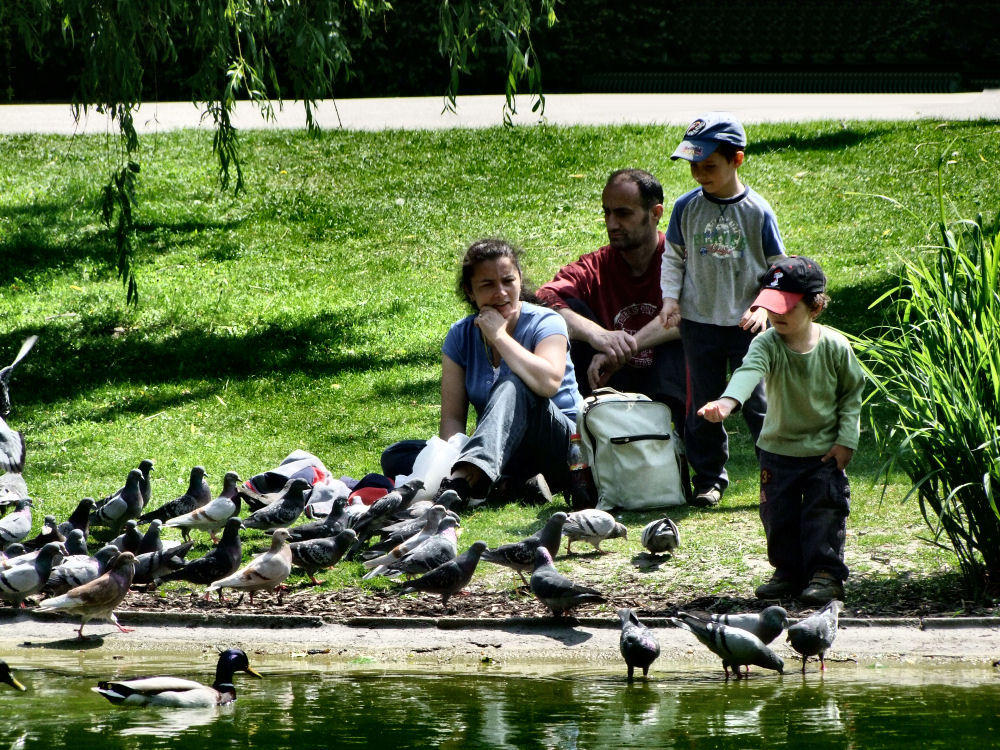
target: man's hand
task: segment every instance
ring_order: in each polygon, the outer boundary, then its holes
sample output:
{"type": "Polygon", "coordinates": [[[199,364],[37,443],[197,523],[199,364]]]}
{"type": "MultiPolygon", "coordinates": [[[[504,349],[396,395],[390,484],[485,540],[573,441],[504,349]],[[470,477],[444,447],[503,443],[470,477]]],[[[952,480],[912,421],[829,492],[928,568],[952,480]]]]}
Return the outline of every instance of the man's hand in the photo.
{"type": "Polygon", "coordinates": [[[614,364],[616,370],[625,365],[638,351],[634,336],[625,331],[617,330],[609,331],[603,329],[592,337],[589,343],[599,354],[603,354],[608,360],[614,364]]]}
{"type": "Polygon", "coordinates": [[[833,459],[836,463],[839,470],[844,470],[851,460],[853,456],[854,450],[838,444],[834,444],[828,452],[820,459],[824,462],[833,459]]]}
{"type": "Polygon", "coordinates": [[[589,384],[592,390],[605,386],[611,378],[623,365],[616,364],[614,360],[601,353],[597,353],[593,357],[586,373],[589,384]]]}
{"type": "Polygon", "coordinates": [[[659,315],[660,324],[665,328],[671,328],[679,326],[681,318],[679,301],[676,299],[664,297],[659,315]]]}
{"type": "Polygon", "coordinates": [[[738,405],[738,402],[731,398],[725,397],[720,399],[706,403],[697,411],[697,415],[703,417],[709,422],[720,423],[724,421],[738,405]]]}
{"type": "Polygon", "coordinates": [[[765,329],[767,322],[767,312],[763,307],[759,307],[753,311],[749,310],[745,311],[740,321],[739,326],[744,330],[756,333],[765,329]]]}

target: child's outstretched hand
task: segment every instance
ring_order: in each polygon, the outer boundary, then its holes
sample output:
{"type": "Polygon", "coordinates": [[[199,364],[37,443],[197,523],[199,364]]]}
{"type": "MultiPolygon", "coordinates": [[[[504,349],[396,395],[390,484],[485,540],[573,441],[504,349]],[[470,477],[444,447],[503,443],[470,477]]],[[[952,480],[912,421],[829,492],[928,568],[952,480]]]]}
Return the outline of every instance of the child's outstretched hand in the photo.
{"type": "Polygon", "coordinates": [[[719,423],[729,416],[739,403],[733,399],[726,397],[706,403],[697,411],[697,415],[702,417],[711,422],[719,423]]]}
{"type": "Polygon", "coordinates": [[[739,324],[740,328],[754,333],[762,331],[766,328],[767,320],[767,312],[763,307],[759,307],[753,311],[749,310],[745,311],[739,324]]]}
{"type": "Polygon", "coordinates": [[[825,462],[833,458],[839,470],[844,470],[851,460],[853,456],[854,450],[838,444],[834,444],[828,452],[820,459],[825,462]]]}

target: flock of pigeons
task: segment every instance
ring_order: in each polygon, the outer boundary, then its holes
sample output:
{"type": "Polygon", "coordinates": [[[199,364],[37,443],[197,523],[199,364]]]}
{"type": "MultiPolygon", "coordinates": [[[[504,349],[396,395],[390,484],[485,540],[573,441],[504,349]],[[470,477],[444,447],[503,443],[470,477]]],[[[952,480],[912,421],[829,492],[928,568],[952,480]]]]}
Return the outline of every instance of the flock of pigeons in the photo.
{"type": "MultiPolygon", "coordinates": [[[[78,638],[89,619],[107,619],[123,632],[114,612],[132,586],[184,581],[205,586],[205,597],[231,589],[249,593],[278,590],[279,604],[284,582],[297,566],[316,584],[316,574],[346,559],[362,559],[368,577],[383,576],[400,579],[399,593],[422,592],[439,595],[443,604],[468,585],[481,560],[513,569],[534,595],[557,618],[581,604],[607,602],[600,590],[571,581],[552,565],[564,536],[569,554],[573,542],[588,542],[600,553],[603,540],[627,537],[626,527],[599,509],[554,513],[534,535],[490,549],[479,540],[460,553],[457,548],[458,515],[448,508],[460,499],[452,490],[418,500],[424,482],[414,478],[370,504],[354,503],[324,486],[293,477],[277,492],[260,494],[234,472],[226,473],[220,494],[212,494],[201,466],[192,467],[186,493],[150,510],[152,460],[143,460],[129,475],[121,488],[98,501],[85,497],[63,523],[48,515],[39,534],[30,538],[33,505],[22,477],[25,454],[24,436],[0,422],[0,521],[0,598],[22,608],[30,597],[43,596],[36,610],[79,616],[78,638]],[[271,535],[271,547],[244,564],[240,530],[255,528],[271,535]],[[207,532],[216,544],[205,556],[188,561],[192,531],[207,532]],[[184,541],[172,544],[161,538],[162,528],[179,528],[184,541]],[[103,545],[91,556],[88,539],[103,545]],[[312,520],[296,524],[303,515],[312,520]]],[[[772,606],[758,614],[720,616],[683,611],[669,622],[688,631],[722,658],[725,673],[741,677],[740,667],[754,665],[782,672],[783,662],[767,645],[788,626],[788,641],[804,657],[818,654],[821,662],[836,633],[840,602],[832,602],[820,612],[789,627],[786,611],[772,606]]],[[[631,679],[636,666],[645,674],[660,651],[655,638],[630,609],[621,609],[621,650],[631,679]]],[[[671,518],[660,518],[646,525],[640,541],[653,554],[669,553],[680,544],[680,532],[671,518]]],[[[219,691],[218,684],[231,688],[233,670],[253,673],[244,655],[229,651],[220,658],[215,688],[198,685],[222,703],[236,695],[219,691]]],[[[96,689],[113,702],[136,702],[144,687],[111,682],[96,689]]],[[[0,371],[0,417],[9,415],[9,375],[34,344],[29,338],[11,365],[0,371]]]]}

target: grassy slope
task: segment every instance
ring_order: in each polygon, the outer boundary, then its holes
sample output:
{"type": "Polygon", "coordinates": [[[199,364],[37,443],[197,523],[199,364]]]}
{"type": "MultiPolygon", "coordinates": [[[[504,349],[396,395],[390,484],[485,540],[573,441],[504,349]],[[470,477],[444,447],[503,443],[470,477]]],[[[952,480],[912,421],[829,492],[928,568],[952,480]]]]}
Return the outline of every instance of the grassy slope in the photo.
{"type": "MultiPolygon", "coordinates": [[[[659,175],[669,200],[694,186],[683,165],[668,159],[680,127],[539,128],[509,130],[307,134],[282,131],[243,134],[248,191],[237,199],[217,190],[209,135],[189,131],[145,139],[137,237],[141,305],[130,309],[111,269],[113,251],[96,214],[97,187],[116,145],[105,138],[5,137],[0,139],[0,348],[9,358],[27,333],[41,333],[41,340],[14,378],[12,423],[28,435],[28,487],[47,503],[36,511],[64,517],[83,495],[106,495],[144,456],[156,459],[154,497],[163,501],[182,493],[190,466],[205,464],[217,485],[228,468],[246,477],[272,466],[295,447],[313,451],[336,473],[358,477],[378,468],[378,454],[391,441],[436,432],[440,342],[448,324],[465,312],[453,292],[457,260],[471,239],[502,235],[525,247],[529,277],[544,282],[562,264],[605,242],[599,194],[610,169],[640,165],[659,175]]],[[[920,223],[874,194],[891,195],[921,216],[933,216],[939,155],[948,153],[942,184],[958,215],[997,214],[997,123],[926,123],[833,122],[750,127],[751,149],[741,177],[773,204],[789,251],[816,256],[827,268],[834,304],[823,321],[856,334],[879,321],[867,305],[889,287],[896,254],[917,252],[928,240],[920,223]]],[[[746,434],[737,434],[731,472],[734,482],[721,509],[709,513],[678,510],[686,540],[676,564],[662,566],[644,581],[723,594],[746,591],[768,573],[756,508],[756,471],[746,434]]],[[[915,503],[899,504],[907,488],[897,481],[882,498],[874,448],[867,440],[852,465],[854,508],[849,524],[848,561],[858,574],[857,594],[870,584],[889,596],[911,574],[951,582],[951,556],[916,540],[925,530],[915,503]]],[[[492,544],[530,530],[548,510],[512,509],[470,517],[465,539],[483,538],[492,544]]],[[[639,552],[638,529],[653,515],[626,516],[633,540],[608,547],[639,552]]],[[[604,577],[636,575],[629,566],[600,573],[604,577]]],[[[349,567],[332,579],[352,581],[349,567]]]]}

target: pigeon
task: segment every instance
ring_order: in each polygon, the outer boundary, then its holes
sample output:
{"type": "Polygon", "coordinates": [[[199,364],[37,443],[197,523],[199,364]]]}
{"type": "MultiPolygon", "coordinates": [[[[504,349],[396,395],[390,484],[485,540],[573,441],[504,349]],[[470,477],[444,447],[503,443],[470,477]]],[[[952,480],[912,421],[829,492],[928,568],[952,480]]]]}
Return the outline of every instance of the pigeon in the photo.
{"type": "MultiPolygon", "coordinates": [[[[457,521],[447,514],[441,521],[435,534],[396,561],[388,563],[381,575],[394,576],[403,574],[412,576],[421,575],[457,557],[457,521]]],[[[373,577],[378,569],[367,574],[364,578],[373,577]]]]}
{"type": "Polygon", "coordinates": [[[12,674],[8,665],[5,661],[0,660],[0,682],[7,684],[16,689],[22,692],[26,691],[26,687],[17,680],[12,674]]]}
{"type": "Polygon", "coordinates": [[[32,524],[31,509],[33,505],[31,498],[22,498],[15,503],[15,511],[10,515],[0,519],[0,547],[5,549],[10,545],[21,541],[27,537],[31,530],[32,524]]]}
{"type": "MultiPolygon", "coordinates": [[[[378,532],[383,536],[382,540],[369,546],[362,556],[370,559],[386,552],[420,531],[426,522],[427,514],[432,509],[428,508],[427,512],[416,518],[408,518],[385,527],[378,532]]],[[[444,515],[455,520],[457,526],[461,525],[460,517],[454,511],[448,510],[444,515]]]]}
{"type": "Polygon", "coordinates": [[[34,537],[23,542],[25,549],[30,550],[36,550],[40,549],[46,544],[50,542],[65,542],[65,536],[59,533],[57,528],[55,516],[51,515],[45,515],[43,522],[43,526],[39,533],[34,537]]]}
{"type": "MultiPolygon", "coordinates": [[[[231,575],[213,582],[208,587],[205,593],[226,588],[240,589],[249,592],[252,605],[254,592],[262,590],[273,590],[279,587],[290,574],[292,562],[290,549],[287,543],[288,529],[280,528],[273,533],[269,550],[251,560],[248,564],[231,575]]],[[[281,603],[282,597],[279,590],[278,603],[281,603]]]]}
{"type": "Polygon", "coordinates": [[[4,419],[0,416],[0,469],[6,472],[22,473],[25,465],[26,447],[23,434],[10,428],[4,419]]]}
{"type": "Polygon", "coordinates": [[[504,544],[483,553],[483,560],[508,567],[516,571],[524,583],[528,585],[528,580],[524,576],[524,572],[533,570],[535,563],[535,550],[540,546],[544,546],[552,556],[556,555],[561,539],[561,530],[568,517],[566,513],[560,511],[552,514],[544,526],[533,535],[518,542],[504,544]]]}
{"type": "Polygon", "coordinates": [[[25,498],[29,496],[27,486],[21,473],[15,472],[10,472],[0,475],[0,516],[4,515],[11,506],[15,505],[17,500],[25,498]]]}
{"type": "Polygon", "coordinates": [[[787,640],[795,651],[802,655],[803,661],[802,671],[805,672],[807,657],[815,655],[819,656],[821,671],[825,671],[825,653],[832,645],[837,635],[838,623],[838,614],[843,608],[843,603],[838,600],[832,600],[820,610],[790,626],[787,633],[787,640]]]}
{"type": "Polygon", "coordinates": [[[604,603],[607,599],[596,589],[578,584],[561,575],[554,566],[551,554],[545,546],[539,545],[535,551],[535,566],[530,578],[530,589],[537,599],[550,609],[554,617],[559,617],[571,608],[588,603],[604,603]]]}
{"type": "Polygon", "coordinates": [[[58,530],[64,537],[68,539],[72,530],[77,529],[82,530],[85,539],[89,533],[90,517],[96,506],[96,502],[93,498],[85,497],[78,504],[67,520],[58,525],[58,530]]]}
{"type": "Polygon", "coordinates": [[[357,532],[359,543],[363,543],[382,527],[394,521],[395,514],[406,509],[419,491],[423,488],[424,482],[419,479],[414,479],[395,489],[378,499],[368,507],[367,513],[355,520],[352,528],[357,532]]]}
{"type": "Polygon", "coordinates": [[[372,571],[371,575],[382,575],[385,571],[385,566],[396,561],[436,534],[441,521],[446,512],[444,506],[436,506],[428,515],[424,527],[416,534],[398,545],[388,552],[378,557],[363,562],[364,567],[372,571]]]}
{"type": "Polygon", "coordinates": [[[680,534],[676,523],[667,516],[650,522],[644,528],[641,535],[641,543],[643,547],[653,554],[670,553],[680,545],[680,534]]]}
{"type": "Polygon", "coordinates": [[[698,611],[679,612],[678,615],[690,615],[704,621],[711,621],[742,629],[752,633],[756,636],[765,644],[770,644],[782,633],[789,623],[787,610],[779,606],[769,606],[759,613],[747,613],[743,614],[729,613],[721,614],[698,611]]]}
{"type": "Polygon", "coordinates": [[[108,542],[122,551],[128,551],[137,554],[144,535],[138,528],[138,520],[134,518],[126,521],[122,534],[108,542]]]}
{"type": "Polygon", "coordinates": [[[311,487],[306,480],[300,478],[290,479],[282,491],[281,497],[268,505],[248,515],[243,521],[244,528],[268,530],[290,526],[302,513],[307,501],[306,491],[311,487]]]}
{"type": "Polygon", "coordinates": [[[205,469],[201,466],[195,466],[190,471],[188,488],[184,494],[168,502],[154,510],[142,513],[138,518],[140,524],[144,524],[156,519],[165,522],[170,519],[190,512],[209,503],[213,497],[205,476],[205,469]]]}
{"type": "Polygon", "coordinates": [[[142,474],[142,479],[139,484],[140,492],[142,496],[143,500],[142,504],[144,509],[148,505],[151,499],[151,486],[150,473],[153,469],[154,463],[152,459],[145,459],[140,462],[138,467],[142,474]]]}
{"type": "Polygon", "coordinates": [[[62,595],[43,600],[36,610],[40,612],[56,611],[80,616],[81,624],[77,632],[79,638],[83,638],[83,628],[87,622],[93,619],[108,619],[122,632],[132,632],[120,625],[113,611],[123,600],[127,594],[134,574],[135,558],[131,552],[121,552],[105,573],[93,580],[74,588],[62,595]]]}
{"type": "Polygon", "coordinates": [[[139,517],[142,511],[142,499],[141,490],[142,472],[138,469],[132,469],[127,477],[125,485],[119,492],[107,498],[103,504],[99,503],[90,516],[90,526],[107,527],[110,531],[107,538],[113,538],[120,533],[126,521],[139,517]]]}
{"type": "Polygon", "coordinates": [[[750,665],[776,670],[779,674],[783,673],[784,664],[782,659],[776,654],[754,634],[736,627],[716,622],[707,622],[688,614],[682,614],[675,618],[670,618],[673,624],[692,633],[704,645],[721,658],[727,679],[731,667],[737,680],[743,677],[739,666],[746,665],[748,669],[750,665]]]}
{"type": "Polygon", "coordinates": [[[443,505],[446,509],[450,509],[452,505],[462,506],[463,502],[460,495],[453,490],[445,490],[433,500],[424,500],[412,502],[407,509],[402,512],[403,516],[415,517],[422,516],[428,509],[434,505],[443,505]]]}
{"type": "Polygon", "coordinates": [[[233,680],[235,673],[241,671],[261,679],[260,674],[250,666],[246,652],[235,647],[221,653],[217,663],[214,683],[210,687],[188,679],[166,676],[144,677],[124,680],[101,681],[92,690],[117,705],[158,706],[186,708],[204,708],[230,704],[237,699],[233,680]]]}
{"type": "Polygon", "coordinates": [[[48,580],[41,590],[45,593],[52,596],[64,594],[71,589],[93,580],[103,574],[111,563],[120,554],[118,548],[109,544],[97,551],[93,557],[85,555],[71,555],[63,559],[62,563],[53,568],[48,580]]]}
{"type": "MultiPolygon", "coordinates": [[[[157,586],[165,582],[182,580],[200,585],[206,585],[231,575],[239,569],[242,558],[242,546],[239,534],[243,524],[239,518],[234,517],[227,520],[219,544],[203,557],[189,561],[184,567],[157,578],[154,582],[157,586]]],[[[220,601],[224,601],[221,588],[219,592],[220,601]]],[[[206,598],[210,597],[206,591],[206,598]]]]}
{"type": "Polygon", "coordinates": [[[0,417],[5,419],[9,416],[11,409],[11,405],[9,393],[9,382],[14,369],[29,352],[38,339],[38,335],[31,335],[25,339],[13,361],[8,365],[0,369],[0,417]]]}
{"type": "Polygon", "coordinates": [[[217,497],[205,505],[195,509],[188,513],[167,520],[166,526],[174,528],[180,528],[184,540],[188,542],[191,529],[201,529],[209,532],[213,542],[218,542],[216,532],[224,527],[229,518],[239,514],[241,507],[241,500],[237,493],[237,487],[241,480],[236,472],[230,471],[225,474],[223,482],[223,489],[217,497]]]}
{"type": "Polygon", "coordinates": [[[290,544],[292,564],[303,569],[315,586],[321,583],[314,577],[317,571],[330,568],[340,561],[346,551],[353,545],[357,538],[356,533],[351,529],[342,530],[335,538],[319,538],[300,541],[290,544]]]}
{"type": "Polygon", "coordinates": [[[621,621],[620,651],[627,665],[628,681],[632,682],[634,668],[638,667],[642,669],[643,677],[647,677],[650,666],[660,653],[660,647],[651,630],[640,622],[632,609],[628,608],[621,608],[616,611],[621,621]]]}
{"type": "Polygon", "coordinates": [[[437,567],[420,577],[402,584],[399,589],[400,594],[412,593],[417,591],[440,595],[442,600],[442,606],[447,606],[448,599],[468,585],[482,555],[487,548],[486,543],[482,541],[477,541],[458,557],[437,567]]]}
{"type": "Polygon", "coordinates": [[[149,552],[137,554],[135,558],[135,570],[132,584],[150,584],[157,578],[179,569],[185,565],[184,558],[193,546],[195,541],[189,541],[180,545],[163,550],[154,550],[149,552]]]}
{"type": "Polygon", "coordinates": [[[86,539],[82,530],[77,529],[73,529],[67,537],[64,542],[68,555],[88,555],[89,553],[86,539]]]}
{"type": "Polygon", "coordinates": [[[573,541],[584,541],[590,543],[598,552],[602,552],[600,544],[603,540],[613,538],[623,538],[627,540],[627,530],[625,526],[615,520],[613,516],[605,511],[594,509],[587,509],[570,513],[562,529],[563,535],[567,537],[567,554],[571,554],[571,545],[573,541]]]}
{"type": "Polygon", "coordinates": [[[340,496],[333,501],[331,511],[323,519],[302,524],[289,529],[289,542],[297,542],[320,538],[334,537],[345,528],[343,521],[344,517],[344,512],[347,502],[347,496],[340,496]]]}
{"type": "Polygon", "coordinates": [[[0,572],[0,598],[22,608],[26,598],[40,591],[49,578],[52,569],[55,556],[65,554],[65,548],[61,542],[51,542],[42,547],[34,561],[30,563],[17,566],[0,572]]]}

